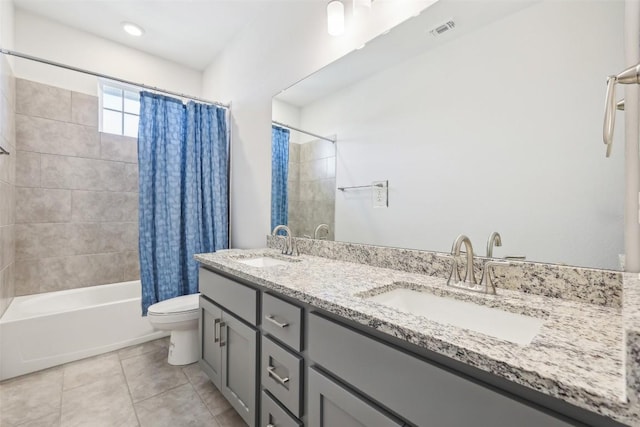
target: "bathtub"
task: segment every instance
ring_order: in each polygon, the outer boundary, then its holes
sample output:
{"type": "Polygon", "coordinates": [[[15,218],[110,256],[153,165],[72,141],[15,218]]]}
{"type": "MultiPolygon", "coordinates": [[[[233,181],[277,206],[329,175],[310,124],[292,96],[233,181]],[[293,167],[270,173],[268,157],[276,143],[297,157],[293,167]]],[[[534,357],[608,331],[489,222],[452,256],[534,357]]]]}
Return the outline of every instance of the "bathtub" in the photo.
{"type": "Polygon", "coordinates": [[[107,352],[169,335],[167,331],[155,331],[146,318],[141,316],[141,281],[126,282],[25,296],[15,297],[0,320],[0,381],[9,378],[107,352]]]}

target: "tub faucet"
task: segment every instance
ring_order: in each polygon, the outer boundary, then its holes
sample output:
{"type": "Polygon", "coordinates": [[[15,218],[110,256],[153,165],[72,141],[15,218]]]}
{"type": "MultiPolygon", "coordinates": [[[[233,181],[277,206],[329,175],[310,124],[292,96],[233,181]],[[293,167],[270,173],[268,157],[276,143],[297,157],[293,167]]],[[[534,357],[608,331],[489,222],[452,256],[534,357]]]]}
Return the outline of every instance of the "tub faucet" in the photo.
{"type": "Polygon", "coordinates": [[[459,235],[453,243],[451,252],[453,257],[453,262],[451,274],[447,282],[448,286],[453,280],[453,285],[461,281],[472,284],[477,284],[474,274],[474,268],[473,263],[474,257],[472,245],[470,239],[465,235],[459,235]],[[464,280],[461,279],[458,269],[458,259],[460,256],[461,247],[463,243],[465,244],[467,263],[467,268],[464,280]]]}
{"type": "Polygon", "coordinates": [[[314,239],[319,239],[320,232],[323,230],[327,231],[326,232],[326,237],[328,237],[329,233],[329,228],[328,224],[324,224],[324,223],[317,226],[314,232],[314,239]]]}
{"type": "Polygon", "coordinates": [[[500,247],[502,246],[501,237],[499,233],[497,232],[492,232],[487,242],[486,257],[490,257],[489,258],[493,256],[493,249],[494,245],[500,247]]]}
{"type": "Polygon", "coordinates": [[[285,225],[279,225],[274,228],[272,232],[272,236],[277,236],[277,233],[282,230],[286,233],[285,241],[284,246],[282,250],[282,254],[287,255],[299,255],[296,245],[295,241],[292,236],[290,229],[285,225]]]}

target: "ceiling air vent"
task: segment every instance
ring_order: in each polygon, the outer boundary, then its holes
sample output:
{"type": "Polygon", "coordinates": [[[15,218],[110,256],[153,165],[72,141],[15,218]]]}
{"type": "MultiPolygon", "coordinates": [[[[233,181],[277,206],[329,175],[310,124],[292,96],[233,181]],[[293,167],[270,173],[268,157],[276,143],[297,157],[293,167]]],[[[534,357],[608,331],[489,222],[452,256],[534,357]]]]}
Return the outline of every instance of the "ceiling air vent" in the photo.
{"type": "Polygon", "coordinates": [[[455,22],[452,20],[450,20],[445,23],[440,25],[434,29],[430,30],[430,33],[434,36],[439,36],[455,28],[455,22]]]}

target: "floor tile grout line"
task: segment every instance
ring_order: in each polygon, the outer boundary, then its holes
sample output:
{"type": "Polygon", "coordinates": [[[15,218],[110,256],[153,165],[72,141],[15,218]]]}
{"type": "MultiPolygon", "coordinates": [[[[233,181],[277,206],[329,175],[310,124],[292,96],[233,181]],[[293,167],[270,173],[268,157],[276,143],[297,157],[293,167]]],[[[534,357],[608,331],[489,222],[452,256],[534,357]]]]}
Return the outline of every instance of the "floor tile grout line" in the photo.
{"type": "Polygon", "coordinates": [[[138,426],[142,426],[141,425],[137,411],[135,405],[129,384],[126,373],[122,364],[122,360],[119,355],[120,354],[117,354],[119,366],[126,386],[131,405],[135,415],[138,426]]]}
{"type": "Polygon", "coordinates": [[[133,401],[134,408],[135,410],[135,405],[157,397],[174,390],[178,388],[182,387],[188,384],[189,385],[195,390],[195,388],[191,383],[187,381],[187,383],[181,384],[170,388],[156,394],[152,396],[149,396],[145,398],[138,401],[133,401]]]}
{"type": "MultiPolygon", "coordinates": [[[[209,407],[206,403],[203,397],[196,386],[192,382],[190,377],[186,374],[185,369],[187,368],[182,368],[183,373],[184,373],[187,378],[188,381],[192,386],[197,395],[204,406],[218,424],[219,424],[216,416],[209,407]]],[[[198,364],[198,369],[200,369],[198,364]]],[[[188,365],[186,366],[190,366],[192,365],[188,365]]],[[[197,361],[196,364],[198,363],[197,361]]],[[[216,389],[217,391],[217,386],[216,389]]]]}
{"type": "Polygon", "coordinates": [[[63,401],[64,403],[64,386],[65,372],[65,368],[63,364],[62,366],[62,372],[60,384],[60,395],[59,410],[58,417],[59,425],[62,427],[63,401]]]}

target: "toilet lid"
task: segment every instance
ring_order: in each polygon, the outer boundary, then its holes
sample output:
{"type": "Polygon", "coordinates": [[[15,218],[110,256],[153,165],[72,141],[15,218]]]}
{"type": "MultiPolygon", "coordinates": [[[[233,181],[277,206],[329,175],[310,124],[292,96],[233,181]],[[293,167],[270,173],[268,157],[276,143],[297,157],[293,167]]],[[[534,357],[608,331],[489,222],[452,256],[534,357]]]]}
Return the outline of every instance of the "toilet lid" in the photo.
{"type": "Polygon", "coordinates": [[[188,295],[173,298],[151,305],[148,309],[148,313],[156,315],[167,314],[173,314],[197,310],[199,306],[199,293],[188,295]]]}

